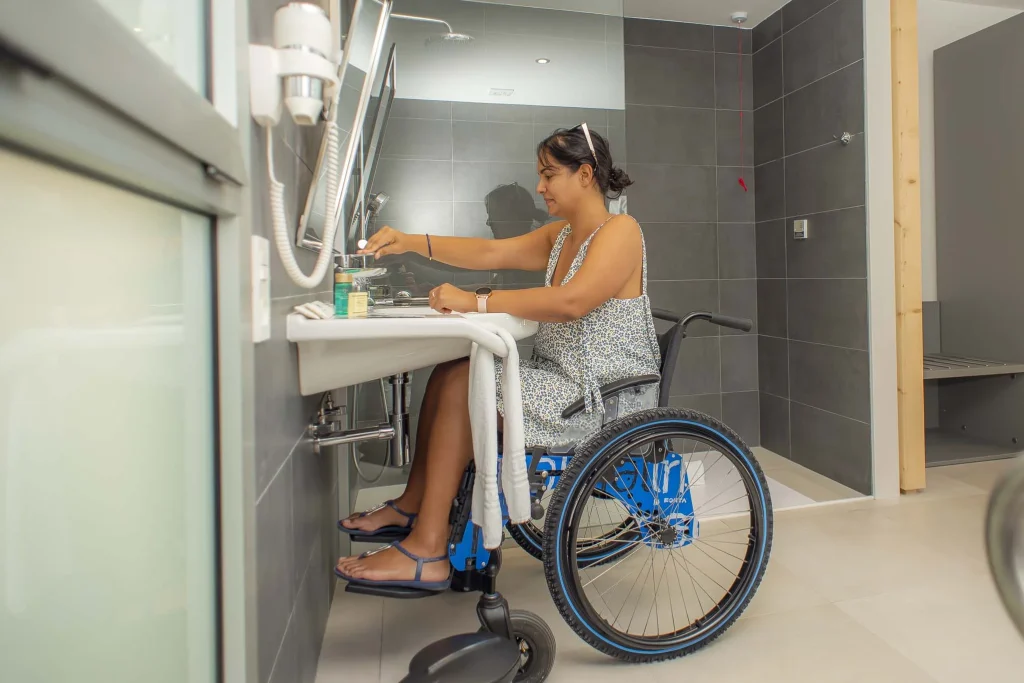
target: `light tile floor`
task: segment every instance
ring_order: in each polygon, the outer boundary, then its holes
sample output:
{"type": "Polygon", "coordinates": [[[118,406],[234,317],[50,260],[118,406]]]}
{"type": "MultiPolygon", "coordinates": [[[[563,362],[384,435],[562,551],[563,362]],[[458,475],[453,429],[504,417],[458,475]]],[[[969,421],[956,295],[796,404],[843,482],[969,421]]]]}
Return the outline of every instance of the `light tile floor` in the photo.
{"type": "MultiPolygon", "coordinates": [[[[887,503],[866,499],[776,513],[774,550],[763,585],[743,617],[723,636],[701,652],[679,660],[648,666],[626,666],[594,651],[566,627],[549,598],[541,565],[518,551],[507,552],[500,586],[514,608],[530,609],[544,617],[555,632],[559,650],[551,682],[619,683],[639,674],[652,683],[683,681],[785,683],[964,683],[1009,683],[1024,680],[1024,644],[1004,613],[989,576],[982,542],[983,514],[989,489],[1012,460],[929,469],[927,491],[887,503]]],[[[422,601],[387,601],[339,592],[332,610],[320,662],[318,683],[390,683],[401,679],[411,656],[427,643],[449,634],[475,630],[475,596],[449,594],[422,601]]]]}

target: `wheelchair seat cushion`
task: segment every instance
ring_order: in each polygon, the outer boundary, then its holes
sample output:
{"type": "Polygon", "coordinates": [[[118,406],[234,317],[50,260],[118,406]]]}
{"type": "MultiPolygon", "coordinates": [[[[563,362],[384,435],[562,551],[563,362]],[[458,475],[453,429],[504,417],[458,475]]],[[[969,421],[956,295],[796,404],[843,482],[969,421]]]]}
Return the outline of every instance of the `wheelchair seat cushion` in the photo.
{"type": "MultiPolygon", "coordinates": [[[[647,289],[647,263],[645,246],[642,256],[642,295],[631,299],[610,299],[580,319],[559,323],[541,323],[536,337],[533,358],[519,360],[523,405],[525,443],[529,446],[562,446],[579,442],[599,430],[602,425],[601,386],[624,378],[659,374],[660,354],[647,289]],[[586,409],[565,419],[562,414],[566,407],[582,397],[586,409]]],[[[551,287],[561,250],[572,231],[568,224],[560,233],[550,254],[545,283],[551,287]]],[[[591,241],[600,230],[600,226],[580,247],[560,285],[567,283],[582,266],[591,241]]],[[[495,365],[498,388],[497,404],[499,412],[504,415],[501,385],[501,363],[496,359],[495,365]]]]}

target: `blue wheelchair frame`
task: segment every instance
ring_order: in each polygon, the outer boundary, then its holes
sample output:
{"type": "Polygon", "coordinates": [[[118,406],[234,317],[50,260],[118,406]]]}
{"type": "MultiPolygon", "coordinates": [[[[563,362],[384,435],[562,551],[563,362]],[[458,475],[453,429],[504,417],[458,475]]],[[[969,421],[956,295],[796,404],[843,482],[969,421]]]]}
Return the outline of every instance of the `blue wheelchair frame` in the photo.
{"type": "MultiPolygon", "coordinates": [[[[650,462],[647,455],[632,455],[617,467],[615,480],[599,483],[597,490],[620,503],[631,517],[637,521],[640,532],[639,542],[654,549],[686,547],[699,535],[699,526],[695,516],[689,476],[683,456],[669,451],[655,463],[650,462]]],[[[464,495],[457,504],[453,530],[453,540],[449,548],[449,559],[455,572],[483,572],[491,560],[491,552],[483,547],[481,530],[469,521],[470,495],[464,495]]],[[[526,456],[531,479],[543,481],[547,489],[557,485],[561,475],[567,468],[572,454],[533,453],[526,456]]],[[[504,495],[500,500],[504,523],[509,521],[504,495]]],[[[600,562],[600,555],[587,558],[589,562],[600,562]]],[[[621,552],[621,548],[611,548],[607,554],[621,552]]],[[[470,485],[473,471],[467,470],[470,485]]],[[[464,480],[463,491],[467,488],[464,480]]]]}

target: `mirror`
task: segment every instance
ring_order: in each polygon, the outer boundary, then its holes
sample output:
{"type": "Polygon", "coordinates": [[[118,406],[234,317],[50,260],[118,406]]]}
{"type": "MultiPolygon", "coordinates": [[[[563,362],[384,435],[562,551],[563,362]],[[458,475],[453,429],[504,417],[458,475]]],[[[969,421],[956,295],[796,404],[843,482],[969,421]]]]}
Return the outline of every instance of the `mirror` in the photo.
{"type": "MultiPolygon", "coordinates": [[[[347,32],[344,36],[344,53],[340,72],[342,85],[337,99],[336,116],[340,142],[338,151],[340,180],[338,196],[326,197],[326,170],[327,138],[322,138],[317,160],[316,174],[298,224],[297,246],[318,250],[320,246],[320,236],[324,233],[327,202],[332,201],[337,209],[336,216],[356,216],[362,214],[358,206],[365,185],[367,154],[363,151],[370,146],[364,143],[363,124],[368,117],[375,121],[380,118],[381,137],[387,109],[381,111],[383,89],[379,90],[373,116],[368,116],[375,83],[391,84],[388,105],[393,94],[394,76],[378,78],[378,74],[386,70],[383,57],[387,57],[386,67],[393,67],[393,56],[384,50],[385,38],[393,4],[392,0],[356,0],[344,2],[347,32]]],[[[350,233],[350,227],[341,226],[334,246],[336,250],[345,246],[344,242],[350,233]]]]}
{"type": "Polygon", "coordinates": [[[360,239],[365,239],[367,235],[368,225],[390,198],[383,193],[375,199],[369,195],[380,156],[380,150],[396,94],[395,83],[397,45],[392,45],[386,66],[377,87],[377,94],[371,99],[370,108],[371,113],[366,117],[360,142],[360,154],[361,164],[358,169],[358,192],[352,197],[354,206],[349,225],[349,241],[347,253],[351,253],[353,244],[360,239]]]}

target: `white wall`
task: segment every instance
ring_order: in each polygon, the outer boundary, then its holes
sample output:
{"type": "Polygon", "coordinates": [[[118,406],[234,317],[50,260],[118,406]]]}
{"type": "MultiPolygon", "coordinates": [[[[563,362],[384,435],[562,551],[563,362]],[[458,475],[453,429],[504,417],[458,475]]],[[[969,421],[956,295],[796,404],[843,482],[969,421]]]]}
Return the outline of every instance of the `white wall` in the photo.
{"type": "Polygon", "coordinates": [[[1020,13],[1020,10],[984,6],[944,0],[919,0],[920,110],[922,231],[922,260],[923,300],[928,301],[937,300],[935,180],[934,100],[934,83],[933,54],[935,50],[993,25],[1020,13]]]}

